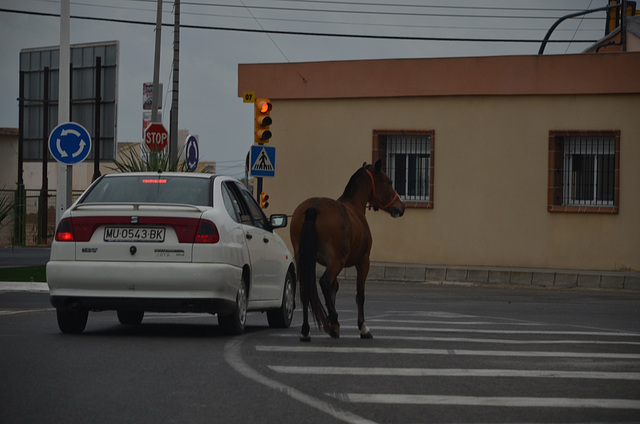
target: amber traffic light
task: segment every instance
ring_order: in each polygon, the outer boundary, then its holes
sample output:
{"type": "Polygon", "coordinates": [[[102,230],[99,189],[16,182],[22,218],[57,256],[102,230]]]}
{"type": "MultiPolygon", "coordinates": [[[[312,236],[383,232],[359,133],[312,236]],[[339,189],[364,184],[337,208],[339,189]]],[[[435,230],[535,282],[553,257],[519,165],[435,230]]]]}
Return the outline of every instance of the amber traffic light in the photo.
{"type": "Polygon", "coordinates": [[[263,192],[261,192],[260,195],[260,206],[262,209],[266,209],[269,205],[268,201],[270,197],[263,192]]]}
{"type": "Polygon", "coordinates": [[[254,139],[255,143],[261,143],[259,144],[268,143],[272,135],[270,128],[271,123],[272,125],[272,120],[270,116],[270,112],[272,109],[272,105],[270,99],[260,98],[255,100],[255,116],[254,139]]]}

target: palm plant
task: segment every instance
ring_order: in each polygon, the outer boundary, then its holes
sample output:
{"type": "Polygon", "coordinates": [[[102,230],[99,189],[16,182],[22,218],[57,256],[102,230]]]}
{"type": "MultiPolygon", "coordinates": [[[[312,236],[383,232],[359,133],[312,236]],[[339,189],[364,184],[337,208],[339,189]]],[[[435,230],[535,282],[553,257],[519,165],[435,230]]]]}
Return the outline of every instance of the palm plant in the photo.
{"type": "MultiPolygon", "coordinates": [[[[169,156],[168,149],[164,149],[160,152],[151,152],[145,144],[140,144],[141,153],[139,153],[134,145],[128,147],[118,154],[118,159],[114,160],[114,167],[109,168],[119,172],[146,172],[150,171],[179,172],[187,172],[185,164],[177,159],[172,162],[169,156]]],[[[179,152],[177,156],[179,158],[183,152],[179,152]]]]}
{"type": "Polygon", "coordinates": [[[5,220],[10,216],[14,208],[14,203],[11,197],[11,192],[3,189],[0,193],[0,229],[6,224],[5,220]]]}

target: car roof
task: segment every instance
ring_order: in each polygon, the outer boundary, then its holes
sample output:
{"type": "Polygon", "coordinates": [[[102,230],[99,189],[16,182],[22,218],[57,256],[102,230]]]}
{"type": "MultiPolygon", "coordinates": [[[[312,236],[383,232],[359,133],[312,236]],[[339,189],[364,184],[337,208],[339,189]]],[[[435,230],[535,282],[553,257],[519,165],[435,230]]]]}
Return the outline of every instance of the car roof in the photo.
{"type": "Polygon", "coordinates": [[[196,173],[182,172],[129,172],[127,173],[120,173],[106,174],[102,176],[105,178],[118,178],[130,176],[136,177],[139,176],[152,176],[156,177],[161,176],[176,176],[190,178],[207,178],[214,179],[220,177],[219,175],[215,174],[196,173]]]}

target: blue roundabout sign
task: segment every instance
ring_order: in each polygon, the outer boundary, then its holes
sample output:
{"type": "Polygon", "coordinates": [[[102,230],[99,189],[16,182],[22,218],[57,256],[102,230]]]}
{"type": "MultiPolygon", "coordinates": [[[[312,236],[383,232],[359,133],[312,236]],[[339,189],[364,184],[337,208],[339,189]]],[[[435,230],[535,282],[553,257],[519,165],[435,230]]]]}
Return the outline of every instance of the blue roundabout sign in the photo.
{"type": "Polygon", "coordinates": [[[187,138],[185,146],[185,152],[186,162],[185,160],[187,170],[191,172],[195,172],[197,168],[199,160],[199,149],[198,142],[195,136],[189,135],[187,138]]]}
{"type": "Polygon", "coordinates": [[[72,122],[68,122],[59,125],[52,131],[49,137],[49,150],[52,156],[59,162],[69,165],[80,163],[89,155],[92,145],[91,138],[87,130],[79,124],[72,122]]]}

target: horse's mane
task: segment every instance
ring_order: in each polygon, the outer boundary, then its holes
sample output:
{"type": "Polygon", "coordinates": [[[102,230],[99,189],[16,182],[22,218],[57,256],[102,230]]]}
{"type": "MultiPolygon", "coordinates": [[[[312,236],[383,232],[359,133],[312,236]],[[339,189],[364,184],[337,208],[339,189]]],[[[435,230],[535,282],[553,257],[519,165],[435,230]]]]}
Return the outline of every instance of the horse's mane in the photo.
{"type": "Polygon", "coordinates": [[[339,199],[341,199],[353,196],[353,194],[357,187],[357,183],[360,177],[371,165],[367,165],[357,170],[351,177],[349,181],[346,186],[342,195],[339,199]]]}

